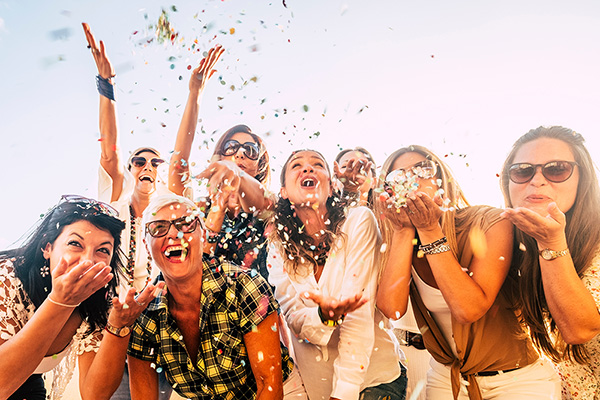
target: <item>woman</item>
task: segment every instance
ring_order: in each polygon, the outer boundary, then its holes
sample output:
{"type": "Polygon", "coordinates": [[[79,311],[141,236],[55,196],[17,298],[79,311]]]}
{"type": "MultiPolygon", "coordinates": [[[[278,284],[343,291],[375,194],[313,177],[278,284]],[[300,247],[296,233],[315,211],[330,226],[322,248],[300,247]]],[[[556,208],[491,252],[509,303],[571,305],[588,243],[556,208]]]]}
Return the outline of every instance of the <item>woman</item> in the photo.
{"type": "Polygon", "coordinates": [[[387,322],[374,307],[378,270],[377,254],[381,243],[374,214],[366,207],[351,208],[347,217],[339,203],[339,194],[332,190],[330,173],[326,162],[321,154],[311,149],[293,152],[284,165],[281,174],[281,193],[275,210],[271,240],[273,245],[269,253],[270,283],[275,286],[275,296],[281,305],[287,325],[298,340],[292,340],[295,360],[299,367],[310,399],[318,399],[374,399],[384,396],[394,399],[405,399],[406,373],[399,361],[399,351],[394,340],[386,330],[379,328],[387,322]]]}
{"type": "MultiPolygon", "coordinates": [[[[211,161],[207,168],[195,178],[208,180],[209,199],[202,199],[202,208],[207,214],[212,205],[217,205],[210,214],[211,218],[206,220],[207,240],[206,253],[223,260],[228,260],[248,269],[254,270],[266,278],[268,274],[266,266],[266,253],[264,227],[265,212],[272,207],[273,201],[266,188],[270,181],[270,171],[269,156],[263,141],[245,125],[237,125],[225,132],[217,142],[211,161]]],[[[197,123],[201,95],[206,83],[215,71],[212,67],[224,50],[217,45],[215,52],[207,56],[207,61],[203,60],[190,79],[190,92],[182,123],[179,129],[169,168],[169,189],[173,192],[190,198],[194,198],[189,171],[189,160],[197,123]]]]}
{"type": "Polygon", "coordinates": [[[334,175],[343,185],[343,194],[353,198],[350,204],[355,203],[360,206],[366,206],[372,209],[374,204],[373,201],[373,189],[377,186],[376,170],[376,166],[372,156],[364,147],[357,147],[353,149],[343,149],[336,157],[334,163],[334,175]]]}
{"type": "Polygon", "coordinates": [[[600,317],[598,310],[600,305],[600,190],[593,162],[581,134],[560,126],[534,128],[516,141],[504,164],[501,179],[502,190],[508,207],[503,215],[516,226],[515,243],[522,243],[521,251],[517,251],[513,265],[517,284],[515,294],[522,318],[529,325],[534,344],[556,363],[562,379],[562,399],[596,399],[600,390],[600,317]]]}
{"type": "Polygon", "coordinates": [[[116,297],[112,299],[112,309],[109,315],[109,308],[117,283],[116,272],[122,269],[119,249],[121,232],[124,225],[116,216],[116,211],[106,204],[78,196],[63,196],[60,203],[47,213],[22,247],[0,252],[0,371],[0,399],[45,399],[46,393],[41,373],[54,371],[51,399],[60,399],[71,377],[78,355],[80,388],[83,399],[94,395],[94,399],[113,392],[116,387],[104,385],[104,378],[113,372],[101,369],[105,362],[114,352],[127,346],[127,340],[109,334],[98,350],[103,328],[110,332],[113,327],[131,325],[143,307],[140,303],[148,301],[154,289],[152,285],[135,300],[133,291],[126,293],[125,302],[121,303],[116,297]]]}
{"type": "Polygon", "coordinates": [[[144,214],[143,221],[146,231],[145,242],[160,273],[157,279],[167,283],[168,294],[155,299],[135,323],[128,353],[132,399],[156,398],[158,390],[156,372],[163,369],[175,391],[185,398],[198,399],[209,398],[230,399],[281,399],[284,393],[294,396],[302,395],[303,389],[298,373],[292,373],[293,364],[285,348],[280,346],[277,324],[277,304],[263,278],[226,261],[221,262],[217,259],[203,260],[203,236],[202,215],[192,201],[170,193],[152,200],[144,214]],[[281,383],[287,379],[285,387],[281,383]]]}
{"type": "Polygon", "coordinates": [[[428,149],[416,145],[400,149],[391,154],[382,166],[382,176],[386,176],[385,190],[377,204],[386,250],[376,305],[390,318],[398,318],[405,313],[409,296],[427,349],[433,356],[426,389],[428,399],[476,399],[551,398],[558,395],[558,380],[550,364],[541,361],[501,290],[510,265],[512,249],[512,226],[500,217],[501,210],[485,206],[470,207],[447,166],[428,149]]]}

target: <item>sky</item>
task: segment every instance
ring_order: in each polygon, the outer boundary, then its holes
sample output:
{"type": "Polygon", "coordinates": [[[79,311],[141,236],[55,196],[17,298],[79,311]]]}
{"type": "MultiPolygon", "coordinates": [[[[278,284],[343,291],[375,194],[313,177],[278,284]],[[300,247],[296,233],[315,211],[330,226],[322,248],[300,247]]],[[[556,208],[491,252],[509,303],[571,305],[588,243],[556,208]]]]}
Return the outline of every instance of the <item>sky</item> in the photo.
{"type": "Polygon", "coordinates": [[[0,197],[0,250],[12,246],[63,193],[97,197],[97,170],[99,161],[98,94],[95,85],[96,68],[87,46],[80,22],[88,22],[97,38],[103,40],[116,71],[116,96],[123,158],[139,146],[154,146],[168,159],[187,97],[189,74],[209,48],[220,43],[226,49],[205,92],[192,157],[198,172],[205,166],[217,138],[232,125],[245,124],[264,138],[271,156],[273,172],[272,190],[278,190],[279,168],[294,148],[318,148],[331,163],[341,148],[363,146],[373,154],[379,167],[391,152],[406,145],[420,144],[432,149],[450,165],[471,203],[503,206],[497,175],[514,140],[539,125],[563,125],[583,134],[597,165],[600,160],[600,3],[593,1],[497,1],[313,0],[249,1],[229,0],[181,1],[0,0],[0,186],[5,189],[0,197]],[[160,43],[164,35],[156,35],[156,26],[163,9],[178,37],[160,43]]]}

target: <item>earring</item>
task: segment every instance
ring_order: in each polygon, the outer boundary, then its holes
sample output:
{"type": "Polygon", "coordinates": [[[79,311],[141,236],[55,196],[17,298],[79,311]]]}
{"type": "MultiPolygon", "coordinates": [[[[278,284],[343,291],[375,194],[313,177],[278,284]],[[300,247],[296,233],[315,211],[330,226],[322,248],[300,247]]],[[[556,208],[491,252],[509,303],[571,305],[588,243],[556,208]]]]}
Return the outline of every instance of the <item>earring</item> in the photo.
{"type": "Polygon", "coordinates": [[[44,278],[49,275],[50,275],[50,263],[49,259],[46,259],[44,266],[40,268],[40,273],[43,278],[44,278]]]}

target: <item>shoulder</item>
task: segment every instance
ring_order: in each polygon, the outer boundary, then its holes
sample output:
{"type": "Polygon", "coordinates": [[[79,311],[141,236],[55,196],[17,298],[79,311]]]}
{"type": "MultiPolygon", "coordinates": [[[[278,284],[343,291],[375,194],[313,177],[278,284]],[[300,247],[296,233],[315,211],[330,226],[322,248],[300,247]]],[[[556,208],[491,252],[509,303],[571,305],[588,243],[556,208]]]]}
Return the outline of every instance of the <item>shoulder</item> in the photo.
{"type": "MultiPolygon", "coordinates": [[[[480,205],[476,206],[473,206],[462,209],[456,211],[456,221],[457,231],[462,230],[468,230],[477,227],[485,232],[498,223],[502,221],[508,221],[501,217],[502,209],[485,205],[480,205]]],[[[505,224],[508,226],[511,224],[505,224]]]]}
{"type": "Polygon", "coordinates": [[[352,228],[356,228],[360,227],[363,228],[376,227],[377,225],[376,219],[372,211],[368,207],[362,206],[357,206],[359,207],[354,207],[349,210],[346,220],[344,224],[344,229],[349,230],[352,228]]]}
{"type": "Polygon", "coordinates": [[[15,259],[11,258],[6,258],[1,260],[0,261],[0,283],[9,288],[19,288],[23,285],[18,277],[17,277],[14,263],[15,259]]]}

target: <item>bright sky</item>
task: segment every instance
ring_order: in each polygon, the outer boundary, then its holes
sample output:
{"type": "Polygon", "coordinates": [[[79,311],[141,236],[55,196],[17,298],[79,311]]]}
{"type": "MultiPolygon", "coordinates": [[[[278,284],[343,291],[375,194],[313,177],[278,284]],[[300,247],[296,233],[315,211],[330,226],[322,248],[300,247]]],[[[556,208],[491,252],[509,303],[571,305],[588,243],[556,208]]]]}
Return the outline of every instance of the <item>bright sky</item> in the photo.
{"type": "Polygon", "coordinates": [[[3,190],[0,202],[0,250],[12,245],[62,194],[73,193],[96,197],[99,153],[98,98],[94,78],[96,70],[80,24],[88,21],[97,38],[105,41],[109,55],[117,71],[117,99],[123,156],[143,144],[159,148],[166,156],[171,151],[188,90],[189,66],[195,67],[206,50],[218,42],[227,49],[206,91],[193,155],[199,171],[207,160],[219,135],[234,124],[245,123],[265,139],[273,160],[275,190],[281,164],[294,148],[317,148],[332,162],[339,149],[359,145],[371,150],[379,166],[391,151],[411,143],[429,146],[448,161],[471,202],[502,206],[497,174],[513,140],[539,125],[564,125],[584,134],[597,164],[600,160],[600,4],[596,1],[493,1],[317,0],[256,1],[222,0],[161,2],[153,1],[0,0],[0,184],[3,190]],[[166,9],[178,37],[173,44],[158,44],[153,32],[162,9],[166,9]],[[190,48],[196,39],[200,53],[190,48]]]}

